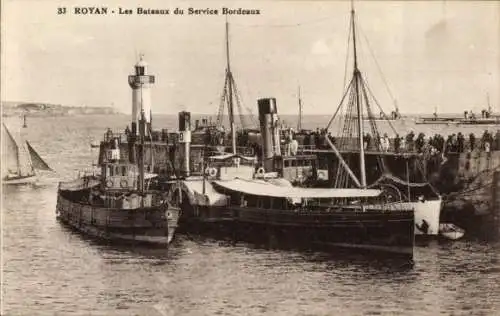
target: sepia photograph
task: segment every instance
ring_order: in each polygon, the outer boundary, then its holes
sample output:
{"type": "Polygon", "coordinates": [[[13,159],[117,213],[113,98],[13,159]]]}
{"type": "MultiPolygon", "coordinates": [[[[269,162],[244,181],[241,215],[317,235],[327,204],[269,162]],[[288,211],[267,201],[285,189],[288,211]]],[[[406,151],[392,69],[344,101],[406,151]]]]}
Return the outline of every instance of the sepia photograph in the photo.
{"type": "Polygon", "coordinates": [[[174,0],[170,1],[105,0],[88,2],[81,0],[2,0],[1,5],[1,104],[0,315],[312,315],[500,315],[500,162],[500,1],[279,0],[273,1],[174,0]]]}

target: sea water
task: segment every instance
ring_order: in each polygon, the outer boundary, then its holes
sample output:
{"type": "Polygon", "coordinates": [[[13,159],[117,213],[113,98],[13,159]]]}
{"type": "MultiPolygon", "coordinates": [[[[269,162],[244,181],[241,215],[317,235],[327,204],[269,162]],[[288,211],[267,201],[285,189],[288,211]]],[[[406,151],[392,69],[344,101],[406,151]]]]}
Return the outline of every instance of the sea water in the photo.
{"type": "MultiPolygon", "coordinates": [[[[359,257],[346,257],[334,254],[263,249],[244,244],[232,244],[206,238],[178,235],[169,249],[155,249],[111,246],[96,242],[70,230],[56,220],[55,214],[57,182],[75,177],[78,170],[88,167],[96,159],[97,151],[89,149],[91,139],[100,140],[108,127],[116,131],[125,129],[129,116],[88,116],[48,118],[28,118],[28,128],[15,130],[24,136],[56,172],[42,175],[37,186],[3,187],[2,222],[2,315],[384,315],[388,314],[421,315],[500,315],[500,267],[499,258],[500,244],[467,240],[452,242],[433,241],[415,248],[415,266],[409,268],[359,257]]],[[[399,121],[394,124],[403,131],[426,129],[427,133],[443,133],[454,132],[452,127],[417,126],[411,121],[399,121]]],[[[156,118],[155,128],[176,128],[176,116],[156,118]]],[[[322,127],[327,121],[305,116],[303,124],[311,128],[322,127]]],[[[481,133],[486,127],[478,127],[474,132],[481,133]]]]}

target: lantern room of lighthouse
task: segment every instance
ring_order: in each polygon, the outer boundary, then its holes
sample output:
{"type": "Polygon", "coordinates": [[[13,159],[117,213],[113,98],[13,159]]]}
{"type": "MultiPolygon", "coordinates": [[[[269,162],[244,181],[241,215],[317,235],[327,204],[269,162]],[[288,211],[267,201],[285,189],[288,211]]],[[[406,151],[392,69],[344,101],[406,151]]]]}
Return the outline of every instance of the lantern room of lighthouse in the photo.
{"type": "Polygon", "coordinates": [[[139,61],[135,64],[135,74],[129,75],[128,80],[129,84],[132,89],[132,133],[136,135],[138,134],[139,121],[141,117],[141,109],[144,113],[146,126],[146,134],[149,134],[151,127],[151,88],[155,81],[155,76],[151,75],[148,75],[147,70],[148,65],[144,60],[142,54],[139,61]]]}

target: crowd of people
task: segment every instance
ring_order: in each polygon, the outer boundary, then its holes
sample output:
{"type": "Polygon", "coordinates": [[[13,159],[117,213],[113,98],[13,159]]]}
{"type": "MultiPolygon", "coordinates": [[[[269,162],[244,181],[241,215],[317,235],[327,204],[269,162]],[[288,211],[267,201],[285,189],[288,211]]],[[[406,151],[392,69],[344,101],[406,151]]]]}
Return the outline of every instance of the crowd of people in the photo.
{"type": "Polygon", "coordinates": [[[454,133],[445,138],[443,135],[437,134],[428,137],[423,133],[416,134],[412,131],[403,137],[398,134],[392,139],[388,137],[387,132],[382,136],[380,136],[377,143],[370,134],[365,134],[364,139],[364,147],[368,150],[375,150],[401,152],[413,152],[422,153],[426,152],[435,153],[455,153],[470,152],[476,150],[488,152],[493,151],[500,150],[500,129],[494,135],[486,129],[479,139],[473,132],[466,136],[462,132],[454,133]]]}
{"type": "MultiPolygon", "coordinates": [[[[365,134],[363,138],[364,142],[364,149],[367,151],[377,151],[403,153],[456,153],[469,152],[477,150],[487,152],[500,150],[500,129],[495,134],[487,130],[479,137],[473,133],[465,134],[461,132],[451,134],[446,137],[440,134],[426,135],[422,132],[416,134],[412,131],[405,135],[396,134],[395,137],[389,137],[388,133],[380,134],[377,138],[369,133],[365,134]]],[[[324,138],[328,137],[330,141],[341,149],[345,149],[344,147],[347,142],[339,137],[335,137],[325,129],[315,129],[317,130],[296,132],[291,129],[282,130],[282,144],[291,146],[285,147],[285,151],[297,152],[297,147],[323,149],[331,148],[324,138]]],[[[260,145],[259,131],[244,131],[237,134],[237,146],[260,145]]],[[[217,131],[215,134],[207,131],[205,142],[219,145],[222,144],[228,135],[223,131],[217,131]]],[[[354,150],[357,146],[357,141],[353,135],[351,143],[354,150]]]]}
{"type": "MultiPolygon", "coordinates": [[[[389,137],[387,133],[381,134],[377,139],[368,133],[364,135],[364,149],[368,151],[377,151],[403,153],[405,152],[428,153],[434,154],[441,153],[455,153],[470,152],[476,150],[488,152],[500,150],[500,129],[494,134],[486,129],[483,134],[479,137],[473,133],[467,134],[460,132],[451,134],[446,137],[440,134],[436,134],[428,136],[423,133],[415,134],[412,130],[407,134],[402,136],[398,134],[393,137],[389,137]]],[[[336,145],[342,146],[340,138],[332,136],[331,133],[324,130],[318,129],[300,137],[299,146],[312,146],[319,149],[323,148],[327,149],[329,146],[323,138],[327,137],[336,145]]],[[[353,145],[356,145],[354,141],[353,145]]]]}

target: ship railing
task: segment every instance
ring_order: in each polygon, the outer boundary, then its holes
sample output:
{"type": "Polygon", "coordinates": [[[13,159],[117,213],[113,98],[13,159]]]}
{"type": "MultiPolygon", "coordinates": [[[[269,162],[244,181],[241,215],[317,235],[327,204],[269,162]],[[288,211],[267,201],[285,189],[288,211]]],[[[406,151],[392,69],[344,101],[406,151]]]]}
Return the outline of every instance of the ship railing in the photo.
{"type": "Polygon", "coordinates": [[[123,133],[117,133],[110,131],[106,131],[108,132],[104,133],[103,138],[105,142],[109,142],[117,138],[118,140],[119,138],[119,142],[127,142],[127,135],[123,133]]]}
{"type": "Polygon", "coordinates": [[[96,176],[100,174],[100,170],[95,168],[85,168],[85,169],[77,171],[77,178],[82,178],[92,176],[96,176]]]}
{"type": "MultiPolygon", "coordinates": [[[[132,141],[132,140],[139,141],[139,135],[134,135],[130,133],[117,133],[108,131],[104,133],[103,138],[105,142],[109,142],[117,138],[120,143],[126,143],[132,141]]],[[[168,135],[163,131],[152,131],[150,135],[145,135],[144,140],[146,142],[161,142],[168,143],[168,135]]]]}
{"type": "MultiPolygon", "coordinates": [[[[369,145],[366,141],[363,145],[366,152],[393,153],[417,153],[416,147],[414,143],[408,144],[409,143],[403,144],[396,150],[395,139],[389,139],[389,143],[386,145],[382,145],[378,140],[372,139],[369,145]]],[[[332,141],[340,152],[355,152],[359,151],[359,140],[356,138],[332,137],[332,141]]],[[[317,145],[299,145],[297,152],[299,154],[305,154],[313,152],[317,150],[331,150],[329,146],[323,138],[317,145]]],[[[282,148],[286,150],[286,146],[282,148]]]]}
{"type": "Polygon", "coordinates": [[[314,145],[300,145],[298,148],[297,152],[301,154],[305,154],[310,153],[315,149],[316,149],[316,146],[314,145]]]}
{"type": "Polygon", "coordinates": [[[365,210],[374,207],[379,208],[381,207],[387,211],[402,210],[406,209],[402,202],[404,202],[404,198],[400,191],[395,186],[383,184],[392,191],[390,193],[388,189],[384,189],[380,187],[378,188],[390,194],[383,194],[379,197],[367,198],[345,198],[323,199],[308,199],[296,208],[297,211],[304,212],[309,212],[313,209],[324,210],[322,211],[334,210],[340,207],[358,208],[361,210],[365,210]]]}

